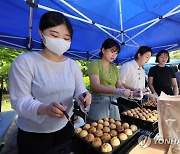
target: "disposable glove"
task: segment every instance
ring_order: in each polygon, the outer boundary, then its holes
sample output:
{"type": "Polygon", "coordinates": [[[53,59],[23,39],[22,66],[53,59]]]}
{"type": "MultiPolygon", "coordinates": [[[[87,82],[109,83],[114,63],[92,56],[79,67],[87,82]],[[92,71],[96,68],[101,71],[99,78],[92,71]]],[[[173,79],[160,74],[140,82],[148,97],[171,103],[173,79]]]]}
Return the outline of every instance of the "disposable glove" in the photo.
{"type": "Polygon", "coordinates": [[[143,97],[143,91],[140,89],[135,89],[133,92],[133,97],[137,97],[142,99],[143,97]]]}
{"type": "Polygon", "coordinates": [[[123,96],[127,97],[131,96],[131,90],[122,88],[118,88],[115,90],[115,94],[119,96],[123,96]]]}

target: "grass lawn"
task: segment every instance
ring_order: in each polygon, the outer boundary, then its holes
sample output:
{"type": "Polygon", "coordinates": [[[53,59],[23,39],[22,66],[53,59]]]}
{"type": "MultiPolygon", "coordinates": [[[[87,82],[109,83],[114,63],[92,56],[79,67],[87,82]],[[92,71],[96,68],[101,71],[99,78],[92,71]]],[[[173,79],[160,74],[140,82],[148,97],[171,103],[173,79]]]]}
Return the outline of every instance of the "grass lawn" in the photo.
{"type": "Polygon", "coordinates": [[[5,111],[9,111],[12,110],[9,97],[9,94],[3,94],[2,99],[2,101],[1,112],[5,111]]]}

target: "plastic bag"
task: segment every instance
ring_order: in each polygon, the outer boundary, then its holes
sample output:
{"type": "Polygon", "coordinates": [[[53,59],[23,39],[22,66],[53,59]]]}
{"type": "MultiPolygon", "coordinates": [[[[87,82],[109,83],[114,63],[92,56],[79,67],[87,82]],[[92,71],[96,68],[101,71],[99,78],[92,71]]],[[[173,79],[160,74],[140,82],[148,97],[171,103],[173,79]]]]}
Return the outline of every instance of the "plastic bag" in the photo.
{"type": "Polygon", "coordinates": [[[171,148],[172,153],[180,153],[180,96],[171,96],[164,94],[166,93],[161,93],[160,97],[159,97],[157,105],[158,113],[158,120],[159,134],[165,144],[171,144],[171,148]]]}

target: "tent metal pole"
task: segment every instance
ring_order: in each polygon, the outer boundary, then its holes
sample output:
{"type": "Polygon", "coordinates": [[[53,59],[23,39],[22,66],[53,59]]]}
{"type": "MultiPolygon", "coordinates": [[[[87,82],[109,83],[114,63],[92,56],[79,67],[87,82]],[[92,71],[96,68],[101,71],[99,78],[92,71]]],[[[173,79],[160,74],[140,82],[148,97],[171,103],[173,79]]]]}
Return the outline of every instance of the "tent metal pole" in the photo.
{"type": "Polygon", "coordinates": [[[19,37],[12,36],[4,35],[0,35],[0,37],[6,38],[10,38],[21,39],[25,39],[27,38],[19,37]]]}
{"type": "Polygon", "coordinates": [[[168,48],[165,49],[168,50],[169,50],[179,45],[177,44],[174,45],[168,48]]]}
{"type": "MultiPolygon", "coordinates": [[[[154,19],[141,24],[125,30],[123,31],[125,32],[138,28],[147,24],[149,24],[158,20],[160,19],[158,18],[156,18],[154,19]]],[[[173,9],[163,16],[163,18],[166,17],[173,15],[180,12],[180,10],[179,10],[175,12],[173,12],[174,10],[179,9],[180,5],[176,6],[178,7],[173,8],[173,9]]]]}
{"type": "Polygon", "coordinates": [[[152,49],[161,48],[165,47],[163,48],[168,47],[170,46],[170,47],[175,45],[176,46],[178,44],[171,44],[167,45],[155,47],[152,47],[152,49]]]}
{"type": "MultiPolygon", "coordinates": [[[[139,47],[139,44],[137,43],[132,39],[125,33],[124,34],[125,36],[133,42],[133,43],[139,47]]],[[[125,43],[125,45],[126,45],[126,44],[125,43]]]]}
{"type": "Polygon", "coordinates": [[[73,53],[67,51],[67,53],[68,53],[75,56],[76,57],[78,57],[82,59],[86,59],[86,58],[73,53]]]}
{"type": "MultiPolygon", "coordinates": [[[[91,20],[87,20],[74,16],[60,11],[50,8],[47,7],[42,5],[38,4],[38,8],[39,8],[50,11],[56,11],[61,13],[70,18],[81,21],[82,22],[89,23],[87,24],[92,24],[92,21],[91,20]]],[[[120,31],[106,26],[96,23],[96,25],[97,25],[105,29],[106,29],[116,32],[120,33],[120,31]]]]}
{"type": "Polygon", "coordinates": [[[136,48],[139,48],[139,46],[137,46],[125,43],[127,44],[124,45],[134,47],[136,48]]]}
{"type": "Polygon", "coordinates": [[[99,26],[96,26],[110,36],[120,43],[123,43],[119,40],[114,36],[99,26]]]}
{"type": "Polygon", "coordinates": [[[79,11],[68,3],[64,0],[60,0],[60,1],[70,8],[83,17],[87,20],[92,21],[92,20],[79,11]]]}
{"type": "Polygon", "coordinates": [[[162,17],[165,18],[171,16],[175,14],[180,13],[180,10],[178,10],[174,12],[169,13],[171,14],[165,15],[162,17]]]}
{"type": "Polygon", "coordinates": [[[92,22],[78,17],[72,15],[59,11],[55,9],[50,8],[42,5],[38,4],[38,8],[39,8],[49,11],[54,11],[59,12],[70,18],[81,21],[87,23],[92,24],[92,22]]]}
{"type": "Polygon", "coordinates": [[[100,26],[98,25],[89,18],[73,7],[68,3],[66,1],[62,0],[60,0],[60,1],[69,7],[77,13],[82,16],[86,19],[92,22],[92,24],[99,28],[100,29],[113,38],[117,41],[121,43],[121,41],[119,40],[111,34],[105,30],[100,26]]]}
{"type": "Polygon", "coordinates": [[[129,57],[131,58],[127,58],[123,61],[120,63],[124,63],[134,58],[135,57],[129,57]]]}
{"type": "MultiPolygon", "coordinates": [[[[31,43],[32,39],[31,41],[32,37],[32,21],[33,11],[33,7],[30,7],[29,18],[29,25],[28,29],[29,27],[29,32],[28,45],[27,46],[29,52],[31,49],[32,41],[31,43]]],[[[34,0],[31,1],[34,3],[34,0]]]]}
{"type": "Polygon", "coordinates": [[[171,12],[176,12],[174,11],[180,8],[180,5],[178,5],[178,6],[174,8],[170,11],[167,13],[167,15],[173,13],[171,12]]]}
{"type": "Polygon", "coordinates": [[[28,35],[29,35],[27,39],[28,42],[27,47],[28,51],[30,51],[32,47],[32,24],[33,12],[33,8],[38,7],[38,3],[37,5],[34,0],[25,0],[26,3],[28,3],[26,4],[30,6],[29,16],[29,20],[28,35]]]}
{"type": "Polygon", "coordinates": [[[121,41],[124,42],[124,37],[123,26],[122,13],[122,8],[121,4],[122,4],[121,0],[119,0],[119,5],[120,15],[120,19],[121,33],[121,41]]]}
{"type": "MultiPolygon", "coordinates": [[[[157,19],[158,20],[148,26],[144,29],[142,30],[138,33],[132,37],[130,38],[132,39],[139,35],[140,34],[154,25],[158,22],[162,20],[160,19],[162,19],[166,16],[169,15],[169,16],[173,14],[172,11],[173,10],[177,10],[175,9],[179,8],[180,5],[171,10],[163,16],[160,18],[160,17],[157,19]]],[[[130,39],[129,39],[125,42],[127,43],[130,39]]],[[[178,12],[179,12],[179,11],[178,10],[178,12]]]]}
{"type": "Polygon", "coordinates": [[[128,29],[124,30],[124,32],[131,31],[132,30],[140,27],[151,23],[156,21],[160,18],[156,18],[156,19],[151,20],[142,24],[138,25],[128,29]]]}
{"type": "Polygon", "coordinates": [[[9,45],[13,45],[13,46],[22,48],[26,49],[26,47],[12,43],[6,41],[0,40],[0,42],[5,43],[9,45]]]}
{"type": "Polygon", "coordinates": [[[121,0],[119,0],[119,7],[120,15],[120,19],[121,33],[121,41],[124,42],[124,37],[123,26],[122,13],[122,8],[121,3],[122,5],[121,0]]]}
{"type": "MultiPolygon", "coordinates": [[[[159,18],[159,21],[157,21],[151,24],[139,32],[130,38],[132,39],[136,37],[148,29],[154,25],[161,20],[159,18]]],[[[129,42],[130,40],[129,38],[125,43],[129,42]]]]}

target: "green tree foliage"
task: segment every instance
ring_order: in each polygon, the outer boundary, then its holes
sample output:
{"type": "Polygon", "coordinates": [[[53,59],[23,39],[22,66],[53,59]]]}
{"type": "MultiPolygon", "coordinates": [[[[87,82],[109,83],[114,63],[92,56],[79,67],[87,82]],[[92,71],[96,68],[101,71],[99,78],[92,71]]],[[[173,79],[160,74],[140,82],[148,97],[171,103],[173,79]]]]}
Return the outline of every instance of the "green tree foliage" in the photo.
{"type": "Polygon", "coordinates": [[[180,50],[178,50],[170,52],[170,58],[173,59],[180,59],[180,50]]]}
{"type": "Polygon", "coordinates": [[[10,66],[13,61],[19,54],[23,53],[23,51],[18,50],[14,49],[4,48],[0,48],[0,82],[1,88],[2,90],[4,86],[4,82],[6,86],[7,85],[8,79],[8,75],[10,66]]]}
{"type": "Polygon", "coordinates": [[[76,61],[79,65],[82,71],[83,75],[83,77],[84,77],[88,76],[87,67],[90,62],[91,61],[85,60],[76,60],[76,61]]]}

